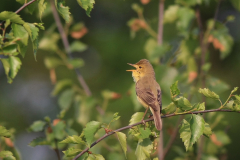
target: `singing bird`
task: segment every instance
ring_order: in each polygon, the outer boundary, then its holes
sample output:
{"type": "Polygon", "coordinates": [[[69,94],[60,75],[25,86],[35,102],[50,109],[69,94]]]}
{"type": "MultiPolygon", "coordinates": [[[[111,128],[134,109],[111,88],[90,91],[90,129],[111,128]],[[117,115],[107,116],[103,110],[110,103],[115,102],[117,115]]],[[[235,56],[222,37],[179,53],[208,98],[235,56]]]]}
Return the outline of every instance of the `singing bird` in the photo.
{"type": "Polygon", "coordinates": [[[161,89],[155,78],[155,73],[153,68],[149,61],[145,59],[143,59],[136,63],[137,64],[133,64],[127,63],[130,65],[136,68],[136,70],[126,70],[132,72],[132,76],[136,85],[135,90],[136,88],[136,93],[138,101],[146,108],[146,110],[142,119],[143,123],[145,123],[144,118],[148,110],[149,107],[151,111],[152,112],[155,124],[155,126],[159,132],[162,128],[162,122],[160,112],[162,108],[161,95],[161,89]]]}

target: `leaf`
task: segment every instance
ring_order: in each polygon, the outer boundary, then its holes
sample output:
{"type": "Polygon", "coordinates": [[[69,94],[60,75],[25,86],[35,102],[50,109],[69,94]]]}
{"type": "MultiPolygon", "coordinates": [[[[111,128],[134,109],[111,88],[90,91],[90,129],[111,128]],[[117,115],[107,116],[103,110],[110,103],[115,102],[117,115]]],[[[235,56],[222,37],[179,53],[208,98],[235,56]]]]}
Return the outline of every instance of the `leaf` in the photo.
{"type": "Polygon", "coordinates": [[[203,133],[206,137],[210,137],[211,134],[212,136],[212,132],[211,128],[208,123],[205,122],[205,125],[203,133]]]}
{"type": "Polygon", "coordinates": [[[225,132],[221,131],[214,132],[215,136],[216,134],[216,139],[220,142],[221,142],[222,145],[226,145],[231,143],[231,140],[225,132]]]}
{"type": "Polygon", "coordinates": [[[161,113],[165,115],[166,114],[170,114],[175,112],[176,110],[176,106],[172,101],[168,106],[162,109],[161,113]]]}
{"type": "Polygon", "coordinates": [[[126,153],[127,152],[127,148],[126,135],[124,133],[120,132],[116,132],[119,142],[124,152],[126,158],[127,158],[126,153]]]}
{"type": "Polygon", "coordinates": [[[10,138],[12,135],[9,130],[8,131],[5,127],[1,126],[0,127],[0,136],[7,137],[5,138],[10,138]]]}
{"type": "Polygon", "coordinates": [[[30,126],[28,130],[30,131],[37,132],[42,131],[44,128],[46,124],[46,122],[44,121],[39,120],[37,121],[36,121],[30,126]]]}
{"type": "Polygon", "coordinates": [[[187,151],[200,137],[203,133],[204,129],[204,119],[200,116],[196,115],[192,115],[191,119],[188,121],[187,121],[184,119],[181,125],[181,127],[179,131],[180,135],[180,137],[184,143],[186,150],[187,151]]]}
{"type": "Polygon", "coordinates": [[[205,96],[209,98],[211,98],[217,100],[219,99],[219,95],[218,95],[215,93],[211,91],[207,88],[201,89],[201,87],[198,91],[198,92],[203,94],[205,96]]]}
{"type": "Polygon", "coordinates": [[[137,113],[133,114],[130,120],[129,126],[130,125],[140,122],[142,120],[144,113],[145,112],[135,112],[137,113]]]}
{"type": "Polygon", "coordinates": [[[79,41],[73,41],[75,42],[71,43],[70,48],[71,52],[81,52],[86,50],[87,49],[87,45],[79,41]]]}
{"type": "Polygon", "coordinates": [[[59,121],[57,124],[52,127],[53,133],[55,138],[59,140],[62,140],[65,136],[65,131],[66,125],[63,121],[59,121]]]}
{"type": "Polygon", "coordinates": [[[90,13],[93,8],[94,3],[95,5],[95,0],[77,0],[77,1],[81,7],[85,10],[86,10],[86,14],[90,17],[90,13]]]}
{"type": "Polygon", "coordinates": [[[184,97],[179,97],[181,98],[176,99],[176,101],[174,101],[177,105],[177,107],[184,111],[187,111],[192,109],[193,107],[189,101],[187,101],[189,100],[184,97]]]}
{"type": "Polygon", "coordinates": [[[47,141],[47,139],[42,137],[38,137],[34,139],[33,139],[28,145],[32,147],[34,147],[40,145],[50,145],[51,143],[47,141]]]}
{"type": "Polygon", "coordinates": [[[240,1],[238,0],[230,0],[233,6],[239,11],[240,11],[240,1]]]}
{"type": "Polygon", "coordinates": [[[85,144],[85,143],[80,136],[74,135],[72,136],[68,136],[67,138],[60,142],[58,143],[69,144],[85,144]]]}
{"type": "Polygon", "coordinates": [[[88,146],[90,146],[93,140],[95,133],[100,129],[101,125],[101,123],[96,121],[92,121],[87,123],[85,128],[83,129],[84,133],[84,135],[86,139],[88,146]]]}
{"type": "Polygon", "coordinates": [[[194,108],[198,111],[204,111],[205,109],[205,102],[201,103],[198,103],[193,106],[193,108],[194,108]]]}
{"type": "Polygon", "coordinates": [[[23,45],[27,46],[28,44],[28,37],[29,37],[28,33],[25,28],[21,25],[13,23],[11,26],[12,28],[13,34],[15,38],[19,38],[23,45]]]}
{"type": "Polygon", "coordinates": [[[151,134],[151,130],[148,128],[143,129],[145,128],[139,128],[140,136],[139,138],[143,139],[148,138],[149,138],[149,137],[151,134]]]}
{"type": "Polygon", "coordinates": [[[31,39],[33,43],[35,39],[36,40],[38,36],[39,29],[33,24],[29,23],[24,23],[24,25],[23,25],[29,34],[31,38],[31,39]]]}
{"type": "Polygon", "coordinates": [[[135,153],[137,157],[137,160],[143,160],[150,159],[150,155],[152,148],[153,150],[153,145],[150,139],[148,138],[142,140],[141,138],[138,142],[137,147],[135,153]]]}
{"type": "Polygon", "coordinates": [[[0,13],[0,20],[1,20],[5,21],[9,19],[11,22],[19,24],[24,24],[25,23],[18,14],[17,14],[14,12],[4,11],[0,13]]]}
{"type": "Polygon", "coordinates": [[[201,4],[203,2],[200,0],[186,0],[188,1],[184,0],[176,0],[175,3],[183,5],[189,7],[194,6],[198,4],[201,4]]]}
{"type": "Polygon", "coordinates": [[[238,87],[233,87],[235,88],[231,91],[231,95],[232,94],[238,90],[238,87]]]}
{"type": "Polygon", "coordinates": [[[44,59],[44,63],[45,65],[48,69],[52,69],[56,68],[61,65],[64,65],[63,61],[61,59],[53,57],[47,57],[44,59]]]}
{"type": "Polygon", "coordinates": [[[83,59],[79,58],[75,58],[73,59],[69,59],[68,62],[70,64],[74,67],[72,68],[79,68],[83,66],[84,66],[84,62],[83,59]]]}
{"type": "Polygon", "coordinates": [[[48,3],[44,2],[46,0],[39,0],[38,4],[39,16],[41,21],[42,21],[42,17],[43,13],[46,8],[47,4],[48,3]]]}
{"type": "Polygon", "coordinates": [[[105,159],[102,155],[98,154],[93,154],[95,158],[95,160],[105,160],[105,159]]]}
{"type": "Polygon", "coordinates": [[[170,5],[167,9],[164,14],[164,23],[173,23],[176,19],[177,21],[178,16],[178,12],[179,6],[177,5],[170,5]]]}
{"type": "Polygon", "coordinates": [[[47,51],[57,51],[58,47],[57,43],[60,38],[60,35],[56,33],[53,33],[48,36],[44,36],[41,40],[39,44],[39,48],[47,51]]]}
{"type": "Polygon", "coordinates": [[[68,109],[72,103],[74,96],[74,91],[71,89],[67,89],[69,90],[65,90],[64,93],[63,91],[58,100],[58,104],[59,104],[61,109],[68,109]]]}
{"type": "Polygon", "coordinates": [[[2,158],[2,160],[15,160],[17,159],[13,156],[12,152],[8,151],[6,151],[2,150],[1,152],[0,150],[0,158],[2,158]]]}
{"type": "Polygon", "coordinates": [[[62,152],[66,155],[64,156],[70,157],[75,156],[81,152],[82,150],[77,148],[71,147],[70,147],[66,150],[62,152]]]}
{"type": "Polygon", "coordinates": [[[178,81],[177,81],[173,83],[170,88],[170,92],[172,97],[174,97],[180,94],[180,90],[178,88],[178,81]]]}
{"type": "Polygon", "coordinates": [[[63,6],[65,5],[65,1],[63,0],[55,0],[55,5],[57,9],[60,14],[68,24],[68,21],[69,23],[70,17],[69,7],[63,6]]]}
{"type": "Polygon", "coordinates": [[[59,94],[61,91],[67,87],[69,87],[73,85],[73,84],[72,80],[68,79],[64,79],[62,80],[57,82],[57,83],[54,88],[54,89],[51,94],[55,96],[59,94]]]}

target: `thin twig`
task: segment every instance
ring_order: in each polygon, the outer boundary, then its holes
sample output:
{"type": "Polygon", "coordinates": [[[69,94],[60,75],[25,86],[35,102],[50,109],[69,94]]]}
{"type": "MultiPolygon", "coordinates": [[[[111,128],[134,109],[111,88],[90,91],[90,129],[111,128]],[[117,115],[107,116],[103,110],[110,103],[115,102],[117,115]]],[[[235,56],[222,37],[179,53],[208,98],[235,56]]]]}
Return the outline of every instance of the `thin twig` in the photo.
{"type": "MultiPolygon", "coordinates": [[[[89,147],[85,149],[74,158],[71,160],[76,160],[90,149],[91,148],[104,139],[109,136],[117,132],[123,131],[124,130],[129,129],[133,127],[144,123],[142,121],[131,125],[130,125],[120,128],[114,131],[110,132],[97,140],[91,144],[90,148],[89,147]]],[[[240,111],[236,111],[219,109],[212,109],[210,110],[199,111],[191,112],[187,112],[175,114],[175,113],[162,116],[160,117],[162,118],[166,118],[180,115],[193,114],[205,113],[214,112],[233,112],[240,113],[240,111]]],[[[153,121],[153,117],[151,118],[150,118],[146,120],[143,120],[146,122],[153,121]]]]}
{"type": "MultiPolygon", "coordinates": [[[[28,1],[30,2],[26,3],[22,6],[16,11],[14,12],[17,13],[18,13],[26,7],[32,3],[36,1],[37,0],[31,0],[33,1],[28,1]]],[[[4,22],[6,21],[2,21],[0,24],[0,27],[4,22]]]]}
{"type": "Polygon", "coordinates": [[[59,160],[61,160],[60,153],[59,154],[58,144],[56,143],[58,143],[56,139],[55,140],[55,147],[56,147],[55,151],[57,155],[58,159],[59,160]]]}
{"type": "MultiPolygon", "coordinates": [[[[163,41],[163,25],[164,9],[164,0],[160,0],[159,3],[159,10],[158,25],[158,34],[157,38],[158,42],[158,45],[162,45],[163,41]]],[[[159,137],[159,141],[157,150],[158,152],[158,156],[159,160],[164,160],[164,156],[163,141],[163,136],[164,136],[162,131],[161,130],[159,137]]],[[[163,121],[162,122],[163,124],[163,121]]]]}
{"type": "MultiPolygon", "coordinates": [[[[73,59],[72,54],[70,48],[69,42],[68,41],[67,36],[64,31],[64,29],[61,23],[60,18],[55,7],[54,1],[52,0],[50,0],[51,7],[55,21],[58,28],[59,32],[61,36],[62,41],[66,52],[67,52],[69,58],[72,59],[73,59]]],[[[89,88],[81,74],[79,69],[75,68],[75,71],[77,75],[79,81],[86,93],[86,95],[91,96],[91,92],[89,88]]]]}

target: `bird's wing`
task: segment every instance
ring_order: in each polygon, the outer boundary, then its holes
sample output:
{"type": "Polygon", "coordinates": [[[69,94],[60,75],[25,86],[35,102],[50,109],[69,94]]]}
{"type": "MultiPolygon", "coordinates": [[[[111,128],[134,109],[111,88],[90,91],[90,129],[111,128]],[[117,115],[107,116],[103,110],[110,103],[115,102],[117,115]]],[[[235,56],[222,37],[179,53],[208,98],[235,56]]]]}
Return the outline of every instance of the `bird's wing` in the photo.
{"type": "Polygon", "coordinates": [[[156,100],[156,96],[155,98],[154,94],[150,88],[140,88],[137,82],[136,87],[136,93],[138,97],[142,100],[155,111],[159,110],[157,106],[155,104],[156,100]]]}

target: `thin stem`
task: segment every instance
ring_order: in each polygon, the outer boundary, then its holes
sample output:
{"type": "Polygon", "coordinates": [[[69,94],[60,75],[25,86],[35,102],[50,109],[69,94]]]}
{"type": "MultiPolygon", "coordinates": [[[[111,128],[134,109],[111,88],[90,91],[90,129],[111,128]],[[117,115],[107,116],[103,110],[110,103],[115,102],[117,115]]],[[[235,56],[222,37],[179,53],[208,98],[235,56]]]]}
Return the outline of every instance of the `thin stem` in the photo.
{"type": "MultiPolygon", "coordinates": [[[[73,59],[72,54],[70,48],[69,42],[68,41],[67,36],[64,31],[64,29],[61,23],[60,18],[55,7],[54,1],[52,0],[50,0],[51,7],[55,21],[58,29],[61,36],[62,41],[66,52],[67,52],[69,58],[72,59],[73,59]]],[[[79,81],[85,91],[87,95],[87,96],[91,96],[91,92],[88,86],[82,76],[80,72],[80,70],[75,68],[75,71],[77,75],[79,81]]]]}
{"type": "Polygon", "coordinates": [[[56,147],[55,151],[57,155],[58,159],[58,160],[62,160],[61,159],[58,147],[57,140],[55,138],[55,147],[56,147]]]}
{"type": "MultiPolygon", "coordinates": [[[[143,124],[143,122],[139,122],[137,123],[123,127],[111,132],[110,132],[97,140],[93,143],[91,144],[90,148],[88,147],[85,149],[74,158],[71,160],[76,160],[85,153],[91,148],[104,139],[109,136],[116,133],[117,132],[123,131],[124,130],[129,129],[133,127],[138,125],[143,124]]],[[[199,111],[191,112],[187,112],[183,114],[197,114],[201,113],[218,112],[233,112],[240,113],[240,111],[236,111],[219,109],[213,109],[209,110],[199,111]]],[[[170,114],[166,115],[160,117],[162,118],[166,118],[170,117],[177,116],[174,112],[173,114],[170,114]]],[[[146,122],[153,121],[153,117],[151,118],[150,118],[144,121],[146,122]]]]}

